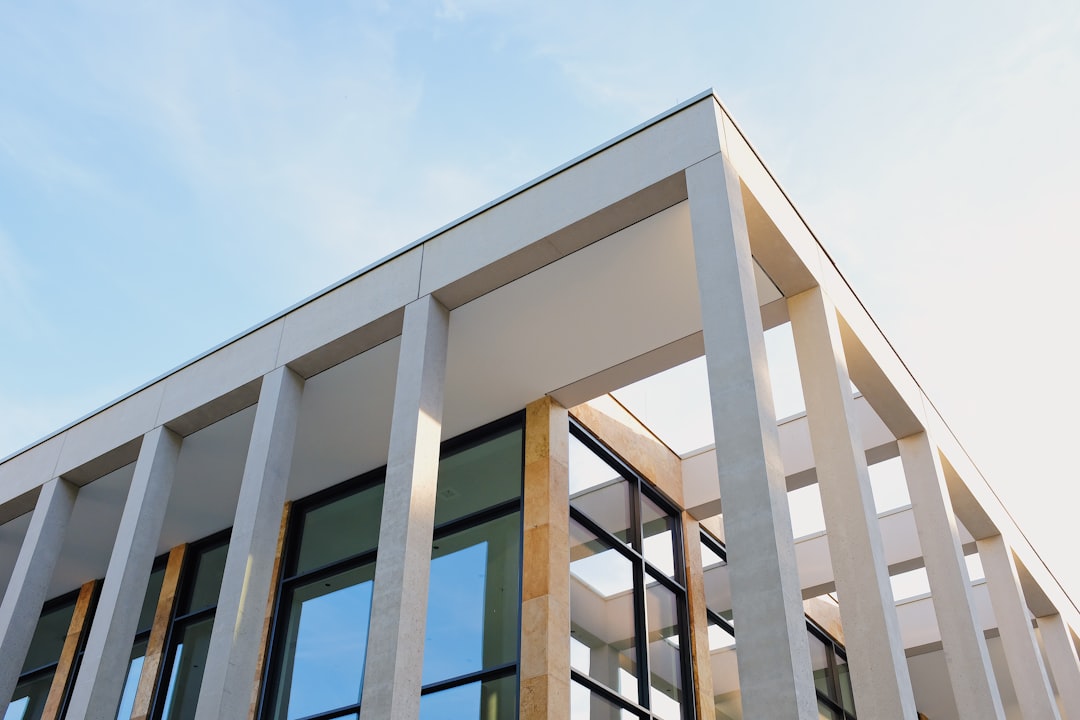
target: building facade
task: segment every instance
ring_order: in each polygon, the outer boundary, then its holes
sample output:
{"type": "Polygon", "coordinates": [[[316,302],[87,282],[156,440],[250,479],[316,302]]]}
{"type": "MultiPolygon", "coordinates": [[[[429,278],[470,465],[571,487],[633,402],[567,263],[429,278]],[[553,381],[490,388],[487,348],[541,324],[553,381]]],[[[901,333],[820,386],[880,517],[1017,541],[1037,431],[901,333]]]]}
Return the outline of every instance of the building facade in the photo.
{"type": "Polygon", "coordinates": [[[5,720],[149,718],[320,720],[563,719],[1080,718],[1079,616],[720,102],[708,91],[326,289],[0,463],[0,704],[5,720]],[[799,407],[779,418],[780,393],[796,387],[799,407]],[[774,348],[793,347],[788,368],[774,348]]]}

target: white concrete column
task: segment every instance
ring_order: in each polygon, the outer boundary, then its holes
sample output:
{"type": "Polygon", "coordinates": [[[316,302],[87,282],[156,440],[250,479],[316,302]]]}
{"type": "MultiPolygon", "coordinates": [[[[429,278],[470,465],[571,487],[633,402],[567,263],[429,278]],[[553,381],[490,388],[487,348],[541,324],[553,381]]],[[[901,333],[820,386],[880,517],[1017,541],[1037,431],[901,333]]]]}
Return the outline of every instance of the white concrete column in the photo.
{"type": "Polygon", "coordinates": [[[872,492],[835,310],[820,288],[814,288],[787,299],[806,408],[834,575],[839,598],[854,695],[860,717],[916,720],[917,715],[872,492]]]}
{"type": "Polygon", "coordinates": [[[818,716],[787,495],[748,235],[738,176],[723,156],[715,155],[686,170],[702,320],[725,534],[729,559],[733,613],[739,640],[738,665],[744,715],[749,718],[779,718],[816,720],[818,716]]]}
{"type": "Polygon", "coordinates": [[[130,653],[169,498],[181,445],[181,437],[160,425],[144,435],[86,645],[66,715],[70,718],[104,720],[115,717],[125,680],[130,653]]]}
{"type": "Polygon", "coordinates": [[[999,534],[988,538],[976,540],[1003,648],[1021,712],[1025,720],[1059,720],[1060,716],[1035,637],[1011,550],[999,534]]]}
{"type": "Polygon", "coordinates": [[[1080,720],[1080,660],[1069,629],[1059,614],[1037,617],[1037,623],[1046,653],[1051,673],[1055,681],[1064,709],[1066,717],[1070,720],[1080,720]]]}
{"type": "Polygon", "coordinates": [[[198,720],[248,717],[256,684],[264,618],[273,581],[277,543],[291,465],[304,381],[287,367],[279,367],[264,376],[252,431],[233,525],[196,714],[198,720]]]}
{"type": "Polygon", "coordinates": [[[372,603],[360,720],[414,720],[418,718],[441,431],[449,317],[449,312],[431,296],[425,296],[406,306],[399,359],[372,603]]]}
{"type": "Polygon", "coordinates": [[[925,432],[900,439],[898,443],[927,574],[957,709],[961,718],[998,718],[1003,720],[1005,716],[982,629],[974,610],[970,580],[965,561],[957,523],[936,448],[925,432]]]}
{"type": "Polygon", "coordinates": [[[67,526],[77,495],[77,488],[61,478],[54,478],[42,486],[0,608],[0,716],[3,716],[14,690],[33,637],[52,576],[64,539],[67,526]]]}

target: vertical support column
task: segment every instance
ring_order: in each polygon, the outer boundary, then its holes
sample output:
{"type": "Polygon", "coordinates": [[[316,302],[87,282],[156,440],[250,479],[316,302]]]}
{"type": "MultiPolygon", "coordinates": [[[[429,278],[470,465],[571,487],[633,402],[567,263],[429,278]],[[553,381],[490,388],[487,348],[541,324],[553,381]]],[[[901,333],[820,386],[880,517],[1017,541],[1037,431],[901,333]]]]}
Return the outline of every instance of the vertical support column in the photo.
{"type": "Polygon", "coordinates": [[[291,465],[304,381],[287,367],[282,366],[268,373],[263,379],[240,490],[196,713],[197,720],[215,720],[219,718],[244,718],[248,714],[255,683],[267,602],[273,582],[277,543],[291,465]]]}
{"type": "Polygon", "coordinates": [[[1069,629],[1059,614],[1055,614],[1036,618],[1052,674],[1065,710],[1066,717],[1071,719],[1080,718],[1080,660],[1069,629]]]}
{"type": "Polygon", "coordinates": [[[399,359],[379,541],[379,555],[376,565],[361,715],[361,720],[414,720],[418,717],[441,432],[449,318],[449,312],[431,296],[425,296],[406,306],[399,359]]]}
{"type": "Polygon", "coordinates": [[[64,479],[55,478],[42,485],[10,579],[0,607],[0,707],[6,708],[14,691],[33,637],[52,576],[64,539],[68,523],[78,490],[64,479]]]}
{"type": "Polygon", "coordinates": [[[700,525],[686,512],[682,512],[682,524],[686,585],[689,610],[691,652],[695,693],[696,717],[700,720],[715,720],[715,710],[710,648],[708,634],[707,600],[705,592],[700,525]]]}
{"type": "Polygon", "coordinates": [[[273,582],[266,606],[259,643],[259,649],[256,665],[255,682],[252,687],[252,693],[249,704],[248,719],[255,720],[259,702],[259,694],[260,686],[259,679],[263,677],[268,659],[273,609],[276,603],[279,586],[278,580],[281,576],[284,559],[286,537],[292,509],[292,502],[288,500],[285,504],[282,512],[272,574],[273,582]]]}
{"type": "Polygon", "coordinates": [[[1012,553],[1000,534],[976,540],[986,577],[986,581],[1001,640],[1020,709],[1025,720],[1061,720],[1034,634],[1012,553]]]}
{"type": "Polygon", "coordinates": [[[151,715],[155,688],[165,656],[169,628],[177,598],[182,570],[188,545],[184,544],[173,548],[169,554],[150,632],[131,713],[130,720],[148,720],[151,715]]]}
{"type": "Polygon", "coordinates": [[[523,538],[520,685],[520,720],[541,720],[570,716],[570,675],[569,504],[569,428],[567,411],[550,398],[545,397],[530,404],[526,410],[523,521],[523,538]]]}
{"type": "Polygon", "coordinates": [[[915,720],[917,715],[893,597],[862,442],[858,430],[847,367],[834,308],[818,286],[787,299],[804,396],[829,545],[849,658],[853,689],[860,716],[915,720]]]}
{"type": "Polygon", "coordinates": [[[1005,715],[986,646],[984,635],[974,610],[971,587],[955,517],[937,450],[924,432],[900,439],[898,443],[925,565],[955,701],[960,717],[1004,719],[1005,715]]]}
{"type": "Polygon", "coordinates": [[[132,644],[166,510],[181,445],[180,437],[162,425],[144,435],[83,657],[66,715],[73,718],[110,718],[115,716],[122,691],[132,644]]]}
{"type": "Polygon", "coordinates": [[[65,695],[75,669],[79,646],[85,636],[90,620],[91,606],[99,584],[96,579],[85,583],[81,586],[57,667],[54,674],[44,709],[40,720],[59,720],[65,695]]]}
{"type": "Polygon", "coordinates": [[[739,631],[738,665],[745,717],[814,720],[818,717],[786,489],[757,296],[739,178],[724,156],[717,154],[686,170],[718,467],[731,580],[734,619],[739,631]]]}

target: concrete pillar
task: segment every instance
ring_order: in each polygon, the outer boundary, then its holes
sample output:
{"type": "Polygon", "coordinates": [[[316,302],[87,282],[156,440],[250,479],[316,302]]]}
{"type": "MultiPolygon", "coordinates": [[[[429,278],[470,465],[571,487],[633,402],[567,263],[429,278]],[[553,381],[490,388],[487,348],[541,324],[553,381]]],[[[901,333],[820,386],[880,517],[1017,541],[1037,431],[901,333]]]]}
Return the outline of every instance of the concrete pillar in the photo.
{"type": "Polygon", "coordinates": [[[247,717],[257,676],[267,602],[273,584],[277,543],[291,465],[304,381],[287,367],[279,367],[264,376],[249,445],[224,571],[196,713],[197,720],[247,717]]]}
{"type": "Polygon", "coordinates": [[[567,411],[549,397],[530,403],[526,410],[523,512],[523,543],[519,720],[541,720],[570,716],[570,688],[569,489],[569,428],[567,411]]]}
{"type": "Polygon", "coordinates": [[[1005,716],[981,626],[974,610],[970,580],[965,562],[957,523],[937,451],[925,432],[899,439],[898,443],[925,565],[957,710],[961,718],[998,718],[1003,720],[1005,716]]]}
{"type": "Polygon", "coordinates": [[[1000,534],[976,541],[986,577],[986,582],[999,631],[1001,641],[1020,709],[1025,720],[1061,720],[1034,633],[1011,551],[1000,534]]]}
{"type": "Polygon", "coordinates": [[[820,288],[813,288],[787,299],[805,402],[834,575],[839,598],[854,695],[860,716],[916,720],[917,713],[901,636],[862,442],[859,434],[848,372],[835,310],[820,288]]]}
{"type": "Polygon", "coordinates": [[[1080,660],[1069,629],[1059,614],[1055,614],[1037,618],[1037,623],[1046,653],[1051,673],[1055,681],[1064,709],[1066,717],[1072,720],[1080,720],[1080,660]]]}
{"type": "Polygon", "coordinates": [[[449,312],[431,296],[425,296],[406,306],[399,359],[373,596],[360,720],[414,720],[418,718],[441,431],[449,317],[449,312]]]}
{"type": "Polygon", "coordinates": [[[42,486],[0,608],[0,717],[5,711],[16,686],[39,619],[77,494],[77,488],[61,478],[54,478],[42,486]]]}
{"type": "Polygon", "coordinates": [[[734,619],[739,633],[738,667],[745,717],[814,720],[818,717],[787,496],[748,235],[738,176],[724,157],[718,154],[699,162],[686,171],[715,438],[724,527],[728,550],[734,619]]]}
{"type": "Polygon", "coordinates": [[[127,670],[130,653],[166,510],[181,445],[180,437],[162,425],[144,435],[85,649],[67,712],[69,718],[112,718],[116,714],[127,670]]]}

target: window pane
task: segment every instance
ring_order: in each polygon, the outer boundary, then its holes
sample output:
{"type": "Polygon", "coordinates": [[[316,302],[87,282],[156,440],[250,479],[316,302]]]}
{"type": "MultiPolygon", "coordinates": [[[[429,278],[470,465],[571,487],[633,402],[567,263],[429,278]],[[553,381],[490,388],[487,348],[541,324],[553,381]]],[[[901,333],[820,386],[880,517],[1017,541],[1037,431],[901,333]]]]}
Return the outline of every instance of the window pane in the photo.
{"type": "Polygon", "coordinates": [[[830,699],[834,700],[829,675],[828,658],[829,650],[825,644],[813,633],[808,632],[808,637],[814,681],[816,689],[830,699]]]}
{"type": "Polygon", "coordinates": [[[477,682],[421,696],[419,720],[508,720],[517,716],[517,676],[511,676],[484,682],[477,682]]]}
{"type": "Polygon", "coordinates": [[[629,484],[618,472],[571,434],[569,452],[569,482],[571,505],[588,516],[592,520],[626,544],[630,544],[630,517],[629,484]]]}
{"type": "Polygon", "coordinates": [[[686,645],[680,641],[677,597],[673,592],[656,582],[652,582],[646,589],[646,614],[651,692],[651,710],[655,716],[664,720],[678,720],[681,716],[682,691],[683,685],[680,647],[686,645]]]}
{"type": "Polygon", "coordinates": [[[148,643],[144,640],[135,643],[130,658],[128,668],[117,715],[118,719],[126,720],[131,717],[137,689],[148,643]]]}
{"type": "Polygon", "coordinates": [[[737,663],[737,651],[735,639],[727,630],[714,623],[710,623],[708,630],[711,672],[712,676],[715,712],[717,720],[742,720],[742,714],[737,663]]]}
{"type": "Polygon", "coordinates": [[[570,720],[636,720],[638,715],[621,708],[598,694],[593,693],[586,687],[576,682],[571,682],[571,703],[570,720]]]}
{"type": "Polygon", "coordinates": [[[520,496],[522,484],[522,431],[518,429],[448,456],[441,459],[439,466],[435,520],[436,526],[520,496]]]}
{"type": "Polygon", "coordinates": [[[846,660],[837,653],[834,653],[834,659],[836,667],[837,679],[840,687],[841,697],[841,704],[846,711],[853,714],[855,713],[855,707],[848,665],[846,660]]]}
{"type": "Polygon", "coordinates": [[[41,614],[37,624],[27,656],[23,665],[22,673],[48,665],[56,663],[60,657],[74,611],[74,602],[54,608],[41,614]]]}
{"type": "Polygon", "coordinates": [[[40,720],[47,700],[54,673],[48,672],[40,675],[33,679],[21,682],[17,686],[2,720],[40,720]]]}
{"type": "Polygon", "coordinates": [[[274,718],[289,720],[357,703],[360,699],[369,622],[374,563],[296,588],[284,602],[288,620],[283,635],[284,647],[279,651],[283,658],[277,689],[274,718]]]}
{"type": "Polygon", "coordinates": [[[819,720],[843,720],[840,714],[831,709],[823,702],[819,698],[819,720]]]}
{"type": "Polygon", "coordinates": [[[216,606],[220,590],[228,548],[227,543],[206,549],[198,555],[190,595],[183,612],[188,613],[216,606]]]}
{"type": "Polygon", "coordinates": [[[572,667],[616,691],[636,703],[638,695],[632,564],[617,551],[607,546],[579,524],[571,520],[570,526],[572,667]]]}
{"type": "Polygon", "coordinates": [[[166,568],[162,567],[151,572],[141,608],[136,634],[151,630],[164,578],[166,568]]]}
{"type": "Polygon", "coordinates": [[[518,612],[520,515],[517,512],[435,540],[433,544],[422,681],[426,685],[514,661],[517,655],[518,637],[518,612]]]}
{"type": "Polygon", "coordinates": [[[296,568],[292,574],[299,574],[372,549],[377,546],[382,505],[383,488],[380,484],[338,499],[307,511],[302,519],[301,538],[296,568]]]}
{"type": "Polygon", "coordinates": [[[195,711],[203,675],[213,623],[213,616],[186,625],[181,632],[172,663],[172,668],[168,670],[169,682],[166,692],[163,716],[167,720],[188,720],[195,717],[195,711]]]}
{"type": "Polygon", "coordinates": [[[642,494],[641,505],[644,558],[667,576],[680,581],[682,577],[681,567],[676,573],[675,532],[675,518],[664,511],[655,503],[642,494]]]}

